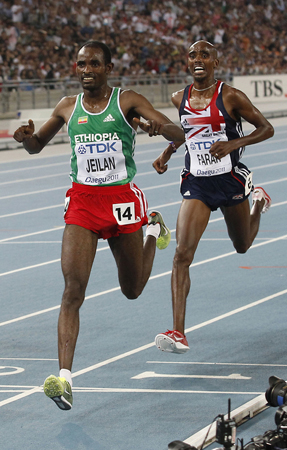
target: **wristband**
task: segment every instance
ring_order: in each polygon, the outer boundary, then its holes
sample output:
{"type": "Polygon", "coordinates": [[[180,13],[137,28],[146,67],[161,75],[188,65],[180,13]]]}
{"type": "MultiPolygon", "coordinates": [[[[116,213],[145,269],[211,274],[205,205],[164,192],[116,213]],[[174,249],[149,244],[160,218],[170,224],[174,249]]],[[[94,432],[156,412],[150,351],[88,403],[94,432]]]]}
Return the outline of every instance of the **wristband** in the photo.
{"type": "Polygon", "coordinates": [[[170,142],[171,148],[172,146],[173,153],[176,153],[177,149],[177,148],[174,143],[175,142],[170,142]]]}

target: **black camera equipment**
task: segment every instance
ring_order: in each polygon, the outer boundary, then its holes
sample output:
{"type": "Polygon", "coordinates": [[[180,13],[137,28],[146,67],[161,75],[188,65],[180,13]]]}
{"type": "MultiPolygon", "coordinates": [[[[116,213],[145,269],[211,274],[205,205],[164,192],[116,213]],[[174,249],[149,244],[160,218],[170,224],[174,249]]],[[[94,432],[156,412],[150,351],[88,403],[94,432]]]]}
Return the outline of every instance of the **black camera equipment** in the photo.
{"type": "Polygon", "coordinates": [[[225,449],[229,450],[235,443],[236,435],[236,424],[234,420],[230,418],[231,404],[230,398],[228,401],[228,418],[224,420],[224,415],[219,415],[216,422],[216,441],[224,446],[224,450],[225,449]]]}
{"type": "Polygon", "coordinates": [[[248,444],[243,445],[243,440],[240,440],[241,446],[235,445],[236,431],[236,423],[230,416],[230,398],[228,401],[228,414],[226,420],[224,415],[218,415],[212,422],[208,430],[201,447],[197,449],[181,441],[173,441],[168,446],[168,450],[202,450],[207,439],[212,423],[216,420],[216,442],[224,446],[214,450],[230,450],[234,445],[234,450],[279,450],[283,449],[287,450],[287,381],[272,375],[269,379],[269,386],[265,392],[265,396],[268,406],[279,407],[275,414],[275,423],[278,427],[274,430],[268,430],[262,435],[254,436],[248,444]]]}
{"type": "Polygon", "coordinates": [[[185,443],[182,441],[177,440],[175,441],[174,441],[169,444],[168,445],[168,450],[188,450],[192,449],[193,450],[197,450],[197,448],[195,447],[190,446],[189,444],[185,443]]]}
{"type": "Polygon", "coordinates": [[[168,444],[168,450],[202,450],[205,443],[207,439],[211,426],[216,419],[216,441],[224,446],[224,450],[230,450],[235,443],[236,431],[236,424],[234,420],[230,418],[231,404],[230,398],[228,401],[228,412],[227,419],[224,418],[224,415],[219,415],[215,417],[210,426],[205,437],[200,449],[193,447],[188,444],[181,441],[174,441],[168,444]]]}
{"type": "Polygon", "coordinates": [[[287,449],[287,382],[275,376],[271,376],[269,379],[269,388],[266,390],[265,395],[267,401],[270,406],[279,406],[275,414],[275,422],[278,428],[274,430],[267,430],[264,434],[253,437],[250,442],[243,447],[243,450],[272,450],[287,449]]]}
{"type": "Polygon", "coordinates": [[[266,391],[265,396],[267,401],[270,406],[280,406],[287,402],[287,385],[286,381],[275,376],[271,376],[269,379],[269,386],[270,386],[266,391]]]}

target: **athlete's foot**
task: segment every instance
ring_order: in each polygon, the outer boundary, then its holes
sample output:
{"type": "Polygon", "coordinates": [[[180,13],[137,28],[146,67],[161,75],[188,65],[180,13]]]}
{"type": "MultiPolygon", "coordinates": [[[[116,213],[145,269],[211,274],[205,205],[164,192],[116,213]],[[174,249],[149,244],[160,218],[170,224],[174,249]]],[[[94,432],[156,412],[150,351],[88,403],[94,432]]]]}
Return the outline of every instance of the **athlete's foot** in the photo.
{"type": "Polygon", "coordinates": [[[149,216],[148,221],[148,225],[154,225],[159,222],[160,228],[160,234],[158,238],[157,237],[156,245],[158,249],[164,249],[169,245],[171,238],[171,233],[169,229],[165,224],[162,216],[160,212],[156,211],[152,211],[149,216]]]}
{"type": "Polygon", "coordinates": [[[255,187],[252,193],[252,210],[254,209],[256,202],[261,202],[262,200],[264,201],[261,213],[264,213],[268,211],[270,207],[272,202],[270,197],[262,187],[255,187]]]}
{"type": "Polygon", "coordinates": [[[54,401],[60,409],[65,410],[71,410],[73,402],[72,390],[70,385],[65,378],[58,377],[51,375],[45,379],[43,388],[46,395],[54,401]]]}
{"type": "Polygon", "coordinates": [[[176,330],[169,330],[165,333],[158,334],[155,338],[155,343],[158,349],[162,351],[168,352],[179,353],[186,353],[189,349],[188,343],[185,335],[180,332],[176,330]]]}

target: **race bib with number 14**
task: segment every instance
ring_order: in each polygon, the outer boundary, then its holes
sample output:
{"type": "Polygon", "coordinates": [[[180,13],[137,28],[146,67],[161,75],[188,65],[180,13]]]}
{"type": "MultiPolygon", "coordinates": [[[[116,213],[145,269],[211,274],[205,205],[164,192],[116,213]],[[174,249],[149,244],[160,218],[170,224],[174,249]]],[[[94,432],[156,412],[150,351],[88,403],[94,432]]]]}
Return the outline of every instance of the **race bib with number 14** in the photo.
{"type": "Polygon", "coordinates": [[[132,224],[136,222],[135,213],[135,206],[134,202],[130,202],[132,203],[113,204],[113,214],[119,225],[123,225],[132,224]]]}

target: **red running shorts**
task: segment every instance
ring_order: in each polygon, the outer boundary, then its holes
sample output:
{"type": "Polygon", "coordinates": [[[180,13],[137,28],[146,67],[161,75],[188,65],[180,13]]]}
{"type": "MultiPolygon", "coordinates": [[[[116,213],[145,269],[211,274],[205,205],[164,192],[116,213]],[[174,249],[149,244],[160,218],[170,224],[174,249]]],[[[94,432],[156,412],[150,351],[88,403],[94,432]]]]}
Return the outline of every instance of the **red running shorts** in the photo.
{"type": "Polygon", "coordinates": [[[64,219],[66,224],[72,224],[80,226],[90,230],[98,234],[100,238],[106,239],[124,234],[132,233],[148,223],[147,212],[147,203],[145,195],[135,184],[131,183],[115,186],[89,186],[72,182],[72,188],[67,191],[65,204],[64,219]]]}

